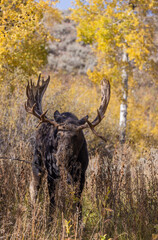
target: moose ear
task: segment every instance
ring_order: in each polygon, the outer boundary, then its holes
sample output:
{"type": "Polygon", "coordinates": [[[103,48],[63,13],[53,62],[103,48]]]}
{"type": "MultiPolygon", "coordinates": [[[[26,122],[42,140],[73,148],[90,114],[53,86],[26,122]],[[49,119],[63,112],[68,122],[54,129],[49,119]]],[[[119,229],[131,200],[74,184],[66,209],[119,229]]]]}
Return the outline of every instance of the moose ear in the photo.
{"type": "Polygon", "coordinates": [[[61,116],[61,115],[57,109],[54,113],[54,118],[56,122],[61,116]]]}
{"type": "Polygon", "coordinates": [[[79,125],[85,124],[89,117],[87,116],[89,115],[86,116],[79,120],[79,125]]]}

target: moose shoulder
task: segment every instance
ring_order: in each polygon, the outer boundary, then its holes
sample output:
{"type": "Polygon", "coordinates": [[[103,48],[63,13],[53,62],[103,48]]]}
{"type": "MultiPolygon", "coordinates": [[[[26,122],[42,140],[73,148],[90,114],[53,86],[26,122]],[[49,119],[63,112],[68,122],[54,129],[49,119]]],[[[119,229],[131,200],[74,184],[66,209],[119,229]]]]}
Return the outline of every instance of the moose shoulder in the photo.
{"type": "Polygon", "coordinates": [[[99,124],[103,118],[109,102],[110,96],[110,85],[107,80],[103,79],[101,87],[101,91],[102,95],[101,104],[98,111],[97,117],[91,122],[89,121],[87,116],[79,120],[75,115],[69,112],[59,113],[59,111],[55,111],[52,119],[47,117],[47,111],[43,113],[42,108],[42,99],[50,80],[50,76],[45,82],[39,74],[38,82],[35,86],[31,80],[26,89],[27,101],[25,105],[25,108],[27,112],[32,114],[39,119],[39,127],[37,131],[36,138],[33,163],[32,167],[33,173],[33,177],[30,185],[31,201],[35,202],[43,174],[43,169],[46,169],[47,173],[47,180],[51,206],[55,206],[56,185],[60,178],[61,165],[64,166],[67,182],[69,184],[77,185],[76,192],[76,197],[80,198],[85,182],[85,175],[88,164],[88,154],[86,141],[82,130],[89,127],[98,136],[94,128],[99,124]]]}

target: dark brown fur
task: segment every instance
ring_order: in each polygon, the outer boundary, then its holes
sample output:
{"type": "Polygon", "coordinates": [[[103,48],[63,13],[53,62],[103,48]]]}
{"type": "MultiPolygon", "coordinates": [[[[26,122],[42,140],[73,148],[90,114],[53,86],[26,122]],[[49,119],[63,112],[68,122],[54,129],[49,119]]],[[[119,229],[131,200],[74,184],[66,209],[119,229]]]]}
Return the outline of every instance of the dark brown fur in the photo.
{"type": "Polygon", "coordinates": [[[39,124],[41,124],[37,132],[34,154],[33,165],[33,177],[30,186],[30,190],[32,202],[35,202],[39,188],[41,184],[41,180],[45,169],[47,173],[47,180],[51,206],[55,208],[56,202],[56,196],[62,190],[57,188],[57,186],[61,186],[65,182],[75,187],[75,202],[78,198],[77,204],[80,205],[79,201],[82,193],[85,181],[85,175],[88,164],[88,154],[86,141],[82,130],[86,128],[90,128],[94,134],[104,140],[104,138],[93,129],[102,121],[110,99],[110,85],[109,80],[103,79],[101,85],[101,94],[102,94],[100,107],[97,111],[97,117],[91,122],[88,121],[88,116],[86,116],[80,120],[73,114],[69,112],[65,112],[61,114],[57,111],[54,112],[54,119],[49,119],[46,115],[47,111],[43,113],[42,108],[42,99],[50,80],[50,75],[45,82],[40,74],[36,86],[31,79],[26,88],[27,100],[25,104],[25,108],[28,113],[32,114],[40,120],[39,124]],[[60,181],[62,184],[58,184],[60,181]]]}
{"type": "MultiPolygon", "coordinates": [[[[34,155],[33,166],[33,177],[30,188],[32,201],[35,201],[37,194],[39,187],[40,189],[41,180],[43,175],[42,168],[44,167],[47,171],[48,176],[47,177],[51,206],[55,207],[55,200],[56,186],[60,178],[60,169],[62,165],[65,170],[66,175],[67,183],[78,186],[75,194],[79,199],[84,188],[85,179],[85,175],[88,164],[88,154],[86,141],[84,136],[82,130],[78,131],[60,131],[52,125],[48,123],[42,123],[37,132],[36,139],[34,155]]],[[[83,120],[79,120],[76,116],[71,113],[66,112],[61,114],[57,111],[54,114],[54,118],[57,123],[65,123],[70,126],[72,125],[79,126],[83,124],[83,120]]]]}

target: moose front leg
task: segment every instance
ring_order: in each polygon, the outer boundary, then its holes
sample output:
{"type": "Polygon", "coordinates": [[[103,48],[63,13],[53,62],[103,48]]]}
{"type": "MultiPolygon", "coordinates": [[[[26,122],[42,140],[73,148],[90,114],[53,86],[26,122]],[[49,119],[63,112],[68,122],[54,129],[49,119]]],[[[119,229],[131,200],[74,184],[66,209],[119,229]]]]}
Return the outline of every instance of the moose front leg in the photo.
{"type": "Polygon", "coordinates": [[[35,150],[34,157],[32,165],[32,179],[30,185],[30,190],[29,188],[30,192],[31,202],[33,204],[35,204],[39,190],[41,185],[41,181],[44,174],[44,171],[42,167],[43,163],[42,165],[42,157],[39,151],[37,150],[35,150]]]}

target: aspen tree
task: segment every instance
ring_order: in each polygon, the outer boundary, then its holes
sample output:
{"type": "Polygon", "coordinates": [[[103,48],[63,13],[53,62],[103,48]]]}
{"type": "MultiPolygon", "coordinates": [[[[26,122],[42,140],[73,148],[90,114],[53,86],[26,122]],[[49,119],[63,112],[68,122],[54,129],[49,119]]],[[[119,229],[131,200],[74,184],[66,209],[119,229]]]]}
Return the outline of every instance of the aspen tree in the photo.
{"type": "Polygon", "coordinates": [[[96,67],[93,72],[88,71],[88,74],[93,81],[100,82],[103,76],[107,76],[118,93],[122,92],[121,101],[122,101],[120,109],[120,140],[125,143],[125,137],[126,125],[128,114],[127,102],[128,88],[128,82],[129,76],[132,76],[132,65],[136,68],[146,71],[153,72],[151,60],[151,55],[156,49],[154,45],[153,35],[154,29],[154,23],[150,21],[150,25],[146,19],[151,15],[156,15],[157,11],[157,1],[153,0],[123,0],[115,0],[111,1],[107,0],[76,0],[74,4],[74,9],[72,9],[72,18],[77,24],[78,41],[83,41],[91,45],[97,57],[98,62],[96,67]]]}

